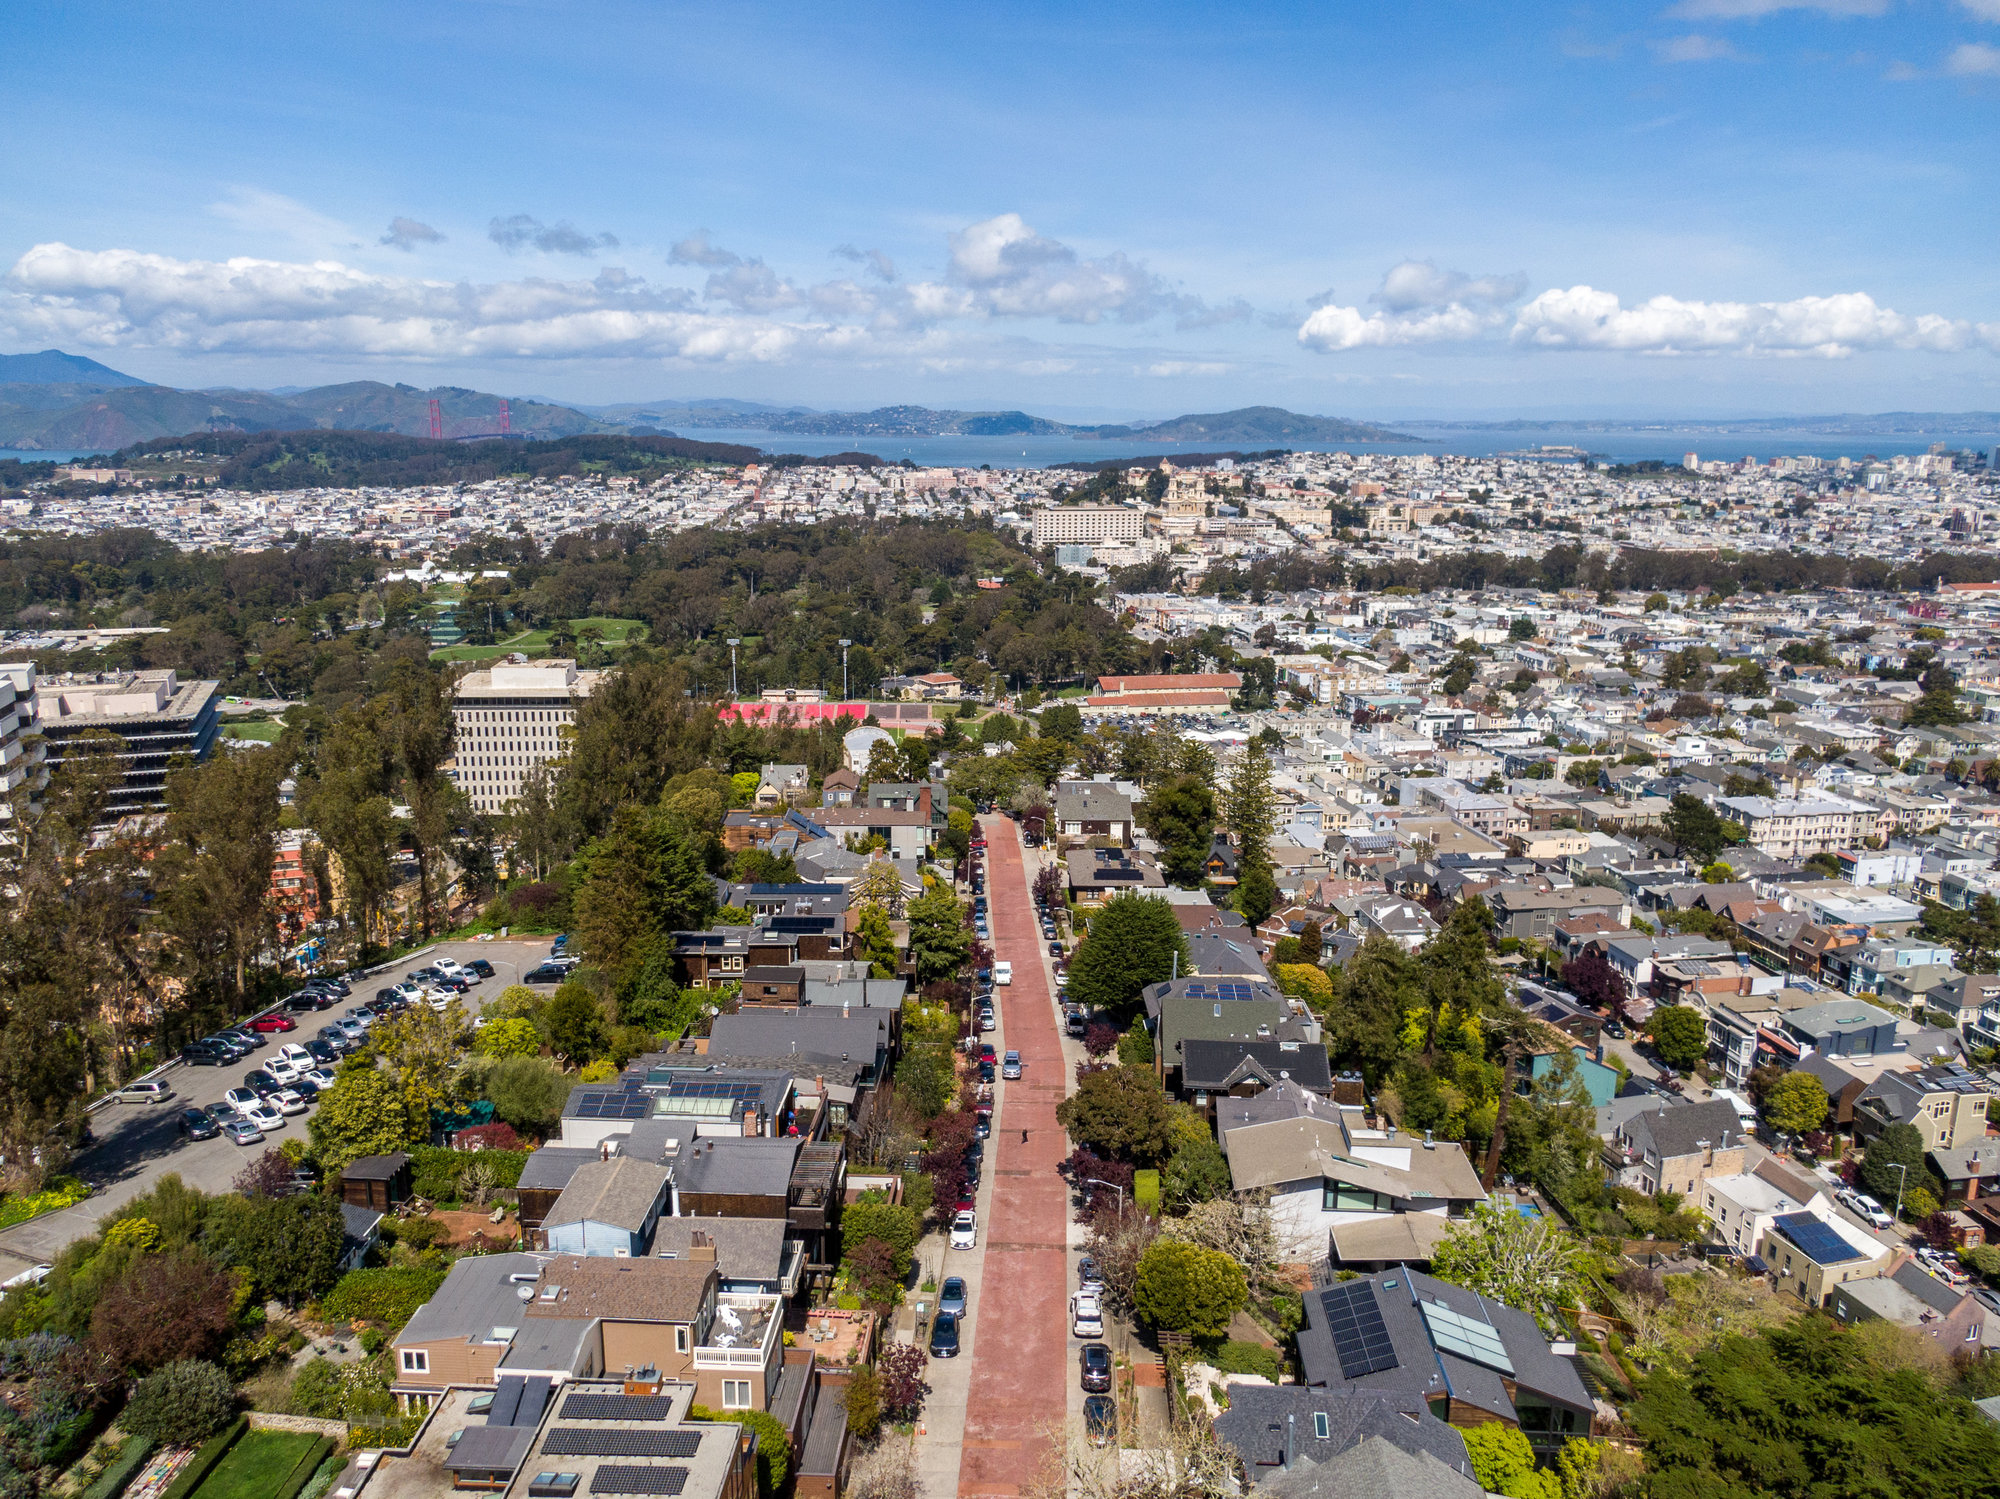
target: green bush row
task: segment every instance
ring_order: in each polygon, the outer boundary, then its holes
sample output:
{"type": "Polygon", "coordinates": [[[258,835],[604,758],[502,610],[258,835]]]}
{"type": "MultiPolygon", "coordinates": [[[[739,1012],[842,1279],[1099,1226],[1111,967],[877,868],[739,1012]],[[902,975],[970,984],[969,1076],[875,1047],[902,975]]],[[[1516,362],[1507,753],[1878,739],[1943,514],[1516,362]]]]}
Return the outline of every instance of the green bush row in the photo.
{"type": "Polygon", "coordinates": [[[321,1436],[302,1456],[291,1472],[272,1493],[271,1499],[296,1499],[300,1492],[314,1476],[323,1462],[331,1455],[336,1444],[330,1436],[321,1436]]]}
{"type": "Polygon", "coordinates": [[[398,1331],[422,1305],[434,1295],[445,1278],[445,1270],[420,1267],[359,1268],[344,1275],[322,1302],[321,1313],[328,1321],[378,1322],[398,1331]]]}
{"type": "Polygon", "coordinates": [[[247,1429],[247,1416],[239,1415],[229,1426],[205,1443],[175,1477],[161,1495],[161,1499],[184,1499],[194,1491],[247,1429]]]}
{"type": "Polygon", "coordinates": [[[118,1453],[98,1477],[83,1493],[82,1499],[115,1499],[146,1463],[153,1450],[151,1438],[133,1435],[126,1438],[118,1453]]]}
{"type": "Polygon", "coordinates": [[[413,1173],[413,1189],[417,1195],[433,1201],[458,1196],[458,1180],[467,1165],[475,1159],[495,1170],[498,1188],[515,1188],[530,1152],[489,1150],[474,1152],[454,1150],[446,1147],[421,1146],[410,1149],[413,1173]]]}

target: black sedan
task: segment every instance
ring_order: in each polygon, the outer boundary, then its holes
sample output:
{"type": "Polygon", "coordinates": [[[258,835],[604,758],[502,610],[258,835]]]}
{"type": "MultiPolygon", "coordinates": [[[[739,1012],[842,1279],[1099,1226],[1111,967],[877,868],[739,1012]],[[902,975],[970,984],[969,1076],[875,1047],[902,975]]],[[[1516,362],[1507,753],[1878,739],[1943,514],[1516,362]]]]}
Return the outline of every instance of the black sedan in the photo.
{"type": "Polygon", "coordinates": [[[491,978],[495,976],[496,971],[490,962],[482,958],[475,958],[463,965],[484,978],[491,978]]]}
{"type": "Polygon", "coordinates": [[[1112,1356],[1107,1344],[1091,1343],[1084,1346],[1080,1351],[1080,1365],[1081,1387],[1087,1393],[1109,1393],[1112,1385],[1112,1356]]]}
{"type": "Polygon", "coordinates": [[[198,1042],[184,1047],[180,1055],[184,1064],[192,1066],[219,1066],[236,1059],[230,1051],[219,1046],[198,1042]]]}
{"type": "Polygon", "coordinates": [[[958,1316],[948,1312],[939,1312],[934,1320],[929,1343],[930,1356],[936,1358],[955,1358],[960,1352],[960,1329],[958,1316]]]}
{"type": "Polygon", "coordinates": [[[1115,1402],[1108,1394],[1086,1396],[1083,1410],[1086,1435],[1092,1446],[1099,1447],[1109,1446],[1117,1441],[1118,1426],[1115,1402]]]}
{"type": "Polygon", "coordinates": [[[182,1111],[178,1120],[178,1130],[181,1135],[192,1140],[204,1140],[217,1137],[220,1133],[220,1126],[201,1108],[189,1108],[182,1111]]]}

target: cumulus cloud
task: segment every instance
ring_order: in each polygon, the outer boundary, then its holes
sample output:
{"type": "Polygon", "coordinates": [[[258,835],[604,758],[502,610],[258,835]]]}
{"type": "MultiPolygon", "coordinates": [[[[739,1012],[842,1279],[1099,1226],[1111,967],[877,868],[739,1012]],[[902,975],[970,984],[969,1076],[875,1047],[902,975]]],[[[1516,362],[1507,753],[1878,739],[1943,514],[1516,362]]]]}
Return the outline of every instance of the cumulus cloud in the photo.
{"type": "Polygon", "coordinates": [[[1581,285],[1542,292],[1519,311],[1511,336],[1517,344],[1540,348],[1613,350],[1654,354],[1735,353],[1839,358],[1862,352],[1898,349],[1951,353],[1980,347],[2000,353],[2000,324],[1980,324],[1933,315],[1908,316],[1880,306],[1866,293],[1848,293],[1775,302],[1704,302],[1657,296],[1627,308],[1616,294],[1581,285]]]}
{"type": "Polygon", "coordinates": [[[1527,279],[1522,273],[1474,277],[1462,272],[1441,269],[1432,261],[1405,260],[1386,272],[1381,287],[1371,299],[1392,313],[1405,313],[1421,308],[1441,308],[1455,303],[1471,305],[1503,305],[1516,300],[1526,291],[1527,279]]]}
{"type": "Polygon", "coordinates": [[[1786,11],[1810,11],[1833,17],[1875,17],[1885,14],[1889,8],[1889,0],[1680,0],[1666,11],[1667,15],[1685,19],[1714,19],[1727,20],[1756,19],[1786,11]]]}
{"type": "Polygon", "coordinates": [[[700,229],[674,244],[670,249],[668,258],[671,263],[715,268],[738,265],[741,261],[741,256],[713,244],[710,230],[700,229]]]}
{"type": "Polygon", "coordinates": [[[1982,43],[1964,43],[1955,48],[1945,61],[1944,70],[1947,75],[1958,77],[2000,76],[2000,48],[1982,43]]]}
{"type": "Polygon", "coordinates": [[[897,280],[898,272],[891,258],[879,249],[862,250],[852,245],[840,245],[831,252],[836,256],[863,265],[869,273],[885,283],[892,283],[897,280]]]}
{"type": "Polygon", "coordinates": [[[1117,252],[1092,260],[1031,228],[1017,213],[1007,213],[970,225],[951,236],[947,282],[961,293],[965,311],[992,317],[1050,317],[1062,322],[1095,323],[1105,319],[1135,324],[1169,312],[1183,318],[1201,318],[1211,311],[1200,299],[1179,295],[1145,266],[1117,252]]]}
{"type": "Polygon", "coordinates": [[[1988,22],[2000,23],[2000,0],[1959,0],[1961,7],[1976,18],[1988,22]]]}
{"type": "Polygon", "coordinates": [[[489,225],[488,238],[503,249],[512,252],[532,248],[544,253],[587,256],[607,248],[616,248],[620,242],[613,234],[605,233],[594,236],[584,234],[566,221],[545,225],[530,215],[521,213],[505,218],[494,218],[489,225]]]}
{"type": "Polygon", "coordinates": [[[1297,336],[1301,345],[1326,353],[1373,347],[1395,347],[1472,339],[1506,324],[1506,307],[1526,292],[1526,276],[1519,274],[1473,276],[1457,270],[1442,269],[1431,261],[1406,260],[1386,271],[1380,288],[1368,299],[1382,310],[1366,313],[1359,307],[1341,305],[1330,291],[1314,300],[1297,336]]]}
{"type": "Polygon", "coordinates": [[[407,217],[398,216],[391,219],[387,232],[379,240],[380,244],[412,253],[419,244],[435,244],[443,241],[445,236],[430,225],[407,217]]]}
{"type": "Polygon", "coordinates": [[[1653,49],[1660,61],[1671,63],[1688,63],[1733,60],[1742,60],[1743,55],[1727,40],[1698,34],[1691,34],[1652,43],[1653,49]]]}

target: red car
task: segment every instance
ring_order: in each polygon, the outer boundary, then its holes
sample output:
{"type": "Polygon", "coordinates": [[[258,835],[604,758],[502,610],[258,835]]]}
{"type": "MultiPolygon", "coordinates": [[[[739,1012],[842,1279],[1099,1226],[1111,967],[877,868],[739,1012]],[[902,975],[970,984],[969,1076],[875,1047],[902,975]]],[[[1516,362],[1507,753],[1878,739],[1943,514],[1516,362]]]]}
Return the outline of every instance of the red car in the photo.
{"type": "Polygon", "coordinates": [[[272,1012],[257,1017],[248,1023],[250,1029],[261,1032],[288,1032],[296,1029],[296,1022],[288,1016],[280,1013],[272,1012]]]}

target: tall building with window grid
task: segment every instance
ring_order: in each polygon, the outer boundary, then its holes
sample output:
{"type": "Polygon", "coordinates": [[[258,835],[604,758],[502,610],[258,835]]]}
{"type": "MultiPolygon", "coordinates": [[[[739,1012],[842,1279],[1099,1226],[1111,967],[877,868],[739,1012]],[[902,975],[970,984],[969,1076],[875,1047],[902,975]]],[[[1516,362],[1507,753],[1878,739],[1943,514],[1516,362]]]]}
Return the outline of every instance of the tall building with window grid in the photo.
{"type": "Polygon", "coordinates": [[[476,812],[502,812],[518,797],[523,781],[533,768],[566,756],[578,708],[606,673],[578,670],[573,660],[545,660],[521,664],[499,664],[467,674],[458,684],[453,703],[456,735],[455,775],[476,812]]]}

